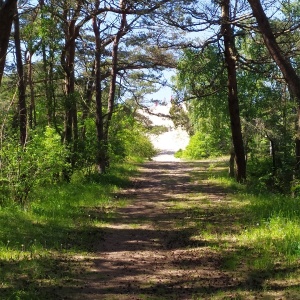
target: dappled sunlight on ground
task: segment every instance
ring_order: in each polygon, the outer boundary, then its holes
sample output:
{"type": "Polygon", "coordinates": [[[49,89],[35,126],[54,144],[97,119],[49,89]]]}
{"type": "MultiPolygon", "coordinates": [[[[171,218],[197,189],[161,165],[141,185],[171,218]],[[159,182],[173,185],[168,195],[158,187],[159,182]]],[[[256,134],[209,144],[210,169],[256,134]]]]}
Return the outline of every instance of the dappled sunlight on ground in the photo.
{"type": "MultiPolygon", "coordinates": [[[[112,200],[127,203],[115,210],[112,202],[98,207],[86,207],[86,213],[89,217],[89,222],[82,229],[89,238],[85,240],[71,241],[78,243],[84,253],[63,258],[63,249],[61,259],[52,262],[63,277],[59,284],[52,278],[37,282],[34,290],[54,296],[48,299],[91,300],[191,300],[209,299],[213,300],[230,299],[300,299],[297,295],[299,272],[295,266],[273,266],[263,269],[256,269],[249,265],[248,255],[252,259],[251,245],[241,243],[239,237],[245,230],[245,207],[248,201],[239,202],[229,187],[210,179],[209,173],[215,168],[218,172],[225,171],[227,165],[222,161],[203,160],[194,162],[152,161],[139,166],[139,175],[133,178],[130,187],[112,194],[112,200]]],[[[15,265],[12,274],[19,267],[15,265]]]]}

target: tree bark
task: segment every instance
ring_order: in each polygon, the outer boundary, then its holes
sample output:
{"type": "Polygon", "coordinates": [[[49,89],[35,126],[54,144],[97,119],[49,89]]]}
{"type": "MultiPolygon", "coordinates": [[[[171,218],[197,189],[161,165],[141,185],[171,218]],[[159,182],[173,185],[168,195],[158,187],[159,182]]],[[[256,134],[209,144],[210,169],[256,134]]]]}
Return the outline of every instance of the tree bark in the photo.
{"type": "Polygon", "coordinates": [[[253,12],[254,17],[255,17],[260,31],[264,40],[264,42],[270,54],[277,65],[280,69],[288,85],[291,95],[297,102],[298,107],[297,109],[296,132],[295,146],[296,162],[296,170],[299,170],[300,166],[300,78],[297,74],[295,70],[287,57],[285,57],[279,46],[277,42],[269,21],[265,13],[261,4],[260,0],[248,0],[253,12]]]}
{"type": "Polygon", "coordinates": [[[17,8],[16,9],[16,13],[14,19],[14,31],[15,49],[17,66],[18,80],[18,100],[19,98],[18,104],[19,120],[20,142],[21,146],[25,146],[27,137],[27,119],[26,96],[26,90],[24,78],[24,73],[22,57],[20,37],[20,33],[19,28],[20,30],[19,18],[17,8]]]}
{"type": "Polygon", "coordinates": [[[75,61],[75,53],[76,45],[75,40],[78,35],[75,28],[75,24],[71,21],[69,26],[67,30],[68,32],[66,38],[66,45],[62,57],[64,70],[66,75],[65,80],[65,94],[66,98],[65,107],[65,134],[64,139],[69,146],[75,137],[74,132],[77,137],[76,129],[77,127],[77,113],[76,102],[74,98],[75,88],[75,71],[74,67],[75,61]]]}
{"type": "MultiPolygon", "coordinates": [[[[82,125],[81,136],[82,140],[84,141],[86,137],[86,128],[85,123],[86,119],[90,116],[91,110],[91,104],[93,100],[93,96],[95,91],[96,65],[96,58],[95,60],[90,74],[90,78],[88,78],[86,84],[85,83],[86,88],[85,93],[85,101],[83,101],[82,106],[82,116],[81,121],[82,125]]],[[[92,22],[94,22],[93,19],[92,22]]]]}
{"type": "Polygon", "coordinates": [[[116,35],[115,36],[113,43],[112,56],[112,60],[111,77],[109,94],[108,99],[108,107],[107,118],[104,130],[104,138],[106,143],[108,143],[108,138],[109,128],[112,117],[115,104],[116,86],[116,82],[118,70],[118,55],[119,41],[126,31],[127,20],[127,16],[125,11],[126,5],[127,0],[121,0],[120,3],[120,9],[124,11],[123,12],[121,16],[121,21],[119,29],[116,35]]]}
{"type": "MultiPolygon", "coordinates": [[[[65,72],[65,116],[64,137],[64,141],[70,152],[69,156],[68,161],[71,165],[71,169],[73,170],[75,166],[77,160],[78,140],[78,129],[77,108],[77,104],[75,92],[75,62],[76,44],[76,40],[79,35],[80,26],[76,26],[76,23],[79,17],[81,11],[83,0],[78,0],[77,5],[70,20],[68,18],[70,11],[69,7],[65,7],[63,18],[65,22],[65,45],[61,55],[61,63],[63,68],[65,72]]],[[[64,177],[67,182],[70,178],[70,172],[64,172],[64,177]]],[[[66,6],[68,5],[66,2],[66,6]]]]}
{"type": "Polygon", "coordinates": [[[235,176],[235,152],[233,146],[232,147],[230,151],[229,167],[229,177],[234,178],[235,176]]]}
{"type": "Polygon", "coordinates": [[[14,19],[14,15],[16,10],[17,4],[17,0],[6,0],[5,2],[1,1],[0,8],[0,86],[2,80],[4,69],[9,41],[12,25],[14,19]]]}
{"type": "Polygon", "coordinates": [[[30,52],[28,53],[27,62],[27,69],[28,67],[27,74],[27,78],[30,91],[30,97],[29,114],[28,119],[29,117],[29,125],[30,129],[34,129],[36,126],[36,110],[35,101],[34,86],[33,79],[32,60],[32,55],[34,55],[30,52]]]}
{"type": "MultiPolygon", "coordinates": [[[[47,114],[47,121],[49,126],[54,126],[57,132],[62,135],[61,129],[58,128],[56,120],[56,103],[55,98],[54,75],[54,52],[50,45],[49,47],[49,42],[42,40],[41,46],[42,60],[42,66],[44,74],[44,79],[43,83],[45,96],[46,100],[47,114]],[[47,57],[47,45],[49,48],[49,53],[47,57]]],[[[45,6],[44,0],[39,0],[39,4],[41,8],[41,18],[44,19],[45,15],[43,11],[45,6]]]]}
{"type": "Polygon", "coordinates": [[[240,119],[240,115],[238,95],[237,87],[236,70],[235,47],[234,37],[232,27],[230,23],[230,0],[221,0],[222,15],[222,19],[221,30],[223,36],[224,42],[225,59],[228,76],[228,102],[231,125],[232,138],[233,144],[236,160],[237,171],[236,172],[236,178],[238,182],[242,182],[246,180],[246,166],[245,153],[243,141],[241,124],[240,119]]]}
{"type": "MultiPolygon", "coordinates": [[[[102,101],[101,78],[101,45],[100,30],[96,15],[93,18],[93,27],[95,38],[96,49],[95,54],[95,82],[96,96],[95,94],[96,100],[96,120],[97,140],[97,144],[96,163],[99,174],[106,172],[107,148],[107,143],[105,143],[104,132],[104,126],[103,105],[102,101]]],[[[99,2],[95,3],[99,6],[99,2]]]]}

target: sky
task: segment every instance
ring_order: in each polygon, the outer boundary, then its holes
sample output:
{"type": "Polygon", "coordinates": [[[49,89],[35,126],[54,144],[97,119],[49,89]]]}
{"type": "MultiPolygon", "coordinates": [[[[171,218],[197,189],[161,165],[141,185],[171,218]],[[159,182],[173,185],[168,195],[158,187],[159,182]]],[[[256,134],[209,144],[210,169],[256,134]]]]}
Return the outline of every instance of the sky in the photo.
{"type": "MultiPolygon", "coordinates": [[[[169,103],[173,93],[172,89],[168,86],[164,86],[166,87],[162,87],[158,92],[152,94],[148,94],[146,97],[147,100],[152,100],[150,99],[162,101],[169,103]]],[[[175,75],[175,71],[171,71],[167,70],[163,72],[164,74],[164,76],[168,82],[168,85],[171,85],[171,77],[175,75]]]]}

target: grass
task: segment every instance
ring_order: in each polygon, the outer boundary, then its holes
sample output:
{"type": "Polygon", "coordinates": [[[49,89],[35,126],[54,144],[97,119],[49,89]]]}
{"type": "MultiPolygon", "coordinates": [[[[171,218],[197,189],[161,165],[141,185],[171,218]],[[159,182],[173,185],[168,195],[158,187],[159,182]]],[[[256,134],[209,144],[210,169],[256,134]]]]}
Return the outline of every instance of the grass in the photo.
{"type": "MultiPolygon", "coordinates": [[[[209,249],[210,253],[218,257],[220,270],[237,278],[240,284],[233,288],[226,290],[208,291],[206,295],[200,288],[193,299],[272,299],[299,299],[300,263],[300,199],[272,193],[257,194],[246,185],[241,185],[227,177],[227,168],[225,160],[216,160],[212,163],[205,161],[201,162],[199,172],[191,171],[189,183],[196,189],[188,193],[185,198],[172,198],[170,212],[179,210],[182,216],[176,223],[173,234],[170,234],[168,243],[182,247],[188,246],[209,249]]],[[[0,299],[59,299],[61,287],[73,287],[80,286],[79,277],[88,267],[82,263],[81,257],[87,258],[97,247],[97,243],[101,243],[103,237],[102,226],[115,218],[115,208],[126,204],[125,200],[117,196],[120,188],[128,186],[128,177],[135,173],[135,169],[124,165],[116,168],[115,172],[101,177],[96,176],[84,181],[80,175],[74,177],[70,184],[43,188],[35,191],[34,197],[25,211],[14,205],[0,208],[0,299]]],[[[130,226],[134,230],[138,225],[136,219],[130,226]]],[[[166,299],[161,296],[156,299],[166,299]]]]}
{"type": "Polygon", "coordinates": [[[266,266],[270,260],[274,265],[280,260],[286,263],[292,263],[297,262],[300,258],[300,199],[285,195],[268,193],[262,194],[254,194],[245,186],[240,186],[227,178],[226,180],[224,175],[211,179],[212,182],[219,184],[231,190],[231,202],[234,203],[236,201],[242,204],[242,213],[244,217],[244,230],[236,237],[240,244],[252,248],[253,253],[260,254],[265,254],[266,266]]]}
{"type": "Polygon", "coordinates": [[[261,299],[300,299],[296,296],[299,292],[300,270],[300,198],[296,198],[286,195],[268,193],[262,194],[256,193],[250,186],[238,184],[232,179],[228,178],[226,162],[221,160],[211,163],[207,160],[200,164],[201,168],[198,172],[192,171],[191,176],[191,181],[200,185],[199,190],[193,194],[189,194],[187,201],[174,203],[172,209],[183,212],[186,217],[177,225],[183,228],[193,226],[198,229],[192,239],[202,241],[204,245],[219,253],[221,269],[232,274],[242,282],[240,288],[233,291],[217,291],[211,295],[211,299],[253,299],[257,297],[261,299]],[[209,198],[205,191],[205,185],[214,186],[214,192],[207,191],[212,194],[221,194],[220,198],[209,198]],[[204,188],[200,189],[203,183],[204,188]]]}
{"type": "Polygon", "coordinates": [[[100,243],[102,238],[102,232],[101,228],[105,222],[109,222],[114,216],[114,209],[125,204],[125,200],[114,197],[120,188],[127,186],[129,182],[128,178],[135,173],[135,169],[128,165],[121,165],[114,168],[113,172],[100,177],[96,176],[84,181],[81,175],[75,176],[70,184],[57,185],[41,188],[35,191],[30,203],[25,210],[15,205],[8,206],[0,208],[0,289],[1,299],[55,299],[55,290],[67,283],[71,285],[76,285],[76,279],[84,267],[76,257],[85,256],[93,251],[96,243],[100,243]]]}

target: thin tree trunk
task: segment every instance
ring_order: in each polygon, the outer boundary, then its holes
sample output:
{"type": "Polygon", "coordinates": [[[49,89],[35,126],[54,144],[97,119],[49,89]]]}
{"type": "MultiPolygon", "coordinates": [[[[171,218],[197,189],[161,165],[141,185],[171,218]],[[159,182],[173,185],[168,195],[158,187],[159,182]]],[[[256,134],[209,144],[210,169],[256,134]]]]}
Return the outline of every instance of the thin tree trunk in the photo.
{"type": "Polygon", "coordinates": [[[262,7],[260,0],[248,0],[253,12],[254,17],[255,17],[260,31],[264,40],[266,46],[270,54],[277,65],[280,69],[287,83],[292,97],[296,99],[298,106],[297,112],[296,129],[295,147],[296,161],[296,170],[299,170],[300,166],[300,78],[297,74],[295,70],[287,57],[285,57],[278,44],[275,37],[269,21],[262,7]]]}
{"type": "Polygon", "coordinates": [[[276,148],[275,141],[269,138],[270,144],[270,152],[272,159],[272,165],[273,173],[272,171],[273,176],[275,176],[277,168],[276,157],[276,148]]]}
{"type": "Polygon", "coordinates": [[[229,167],[229,177],[234,178],[235,176],[235,152],[233,147],[232,145],[230,152],[229,167]]]}
{"type": "MultiPolygon", "coordinates": [[[[46,46],[46,45],[45,41],[42,41],[41,48],[42,54],[44,82],[43,83],[46,100],[47,114],[47,121],[49,126],[54,125],[57,131],[57,127],[55,123],[55,106],[54,101],[53,80],[53,54],[50,53],[52,53],[51,46],[49,47],[50,57],[47,57],[46,46]]],[[[39,0],[39,4],[41,8],[41,18],[43,19],[45,18],[43,10],[45,5],[44,0],[39,0]]]]}
{"type": "MultiPolygon", "coordinates": [[[[127,0],[120,0],[120,8],[124,11],[121,16],[121,21],[119,29],[115,37],[113,42],[112,55],[112,61],[111,76],[109,93],[108,100],[108,108],[107,117],[104,129],[104,144],[106,148],[108,144],[108,139],[110,124],[112,117],[115,105],[116,87],[117,74],[118,58],[118,52],[119,44],[121,37],[125,34],[126,30],[127,20],[127,16],[125,11],[126,5],[127,0]]],[[[108,153],[106,153],[106,165],[109,165],[109,160],[108,153]]]]}
{"type": "Polygon", "coordinates": [[[1,1],[0,8],[0,86],[2,80],[4,69],[6,58],[7,50],[8,48],[10,35],[13,21],[14,21],[14,15],[16,11],[17,4],[17,0],[8,0],[4,1],[1,1]]]}
{"type": "Polygon", "coordinates": [[[71,145],[73,138],[73,132],[72,128],[73,122],[73,113],[74,109],[73,107],[75,103],[74,97],[75,85],[74,71],[75,51],[75,41],[73,41],[73,42],[69,44],[66,57],[67,57],[66,68],[64,68],[68,70],[66,72],[65,85],[65,99],[66,97],[65,104],[65,133],[64,140],[67,145],[71,145]]]}
{"type": "MultiPolygon", "coordinates": [[[[75,61],[76,43],[76,39],[79,35],[79,29],[81,28],[76,26],[76,22],[79,16],[81,9],[82,5],[82,1],[80,0],[77,2],[77,6],[74,12],[71,20],[66,24],[65,33],[65,46],[62,52],[61,57],[61,63],[63,68],[65,72],[65,120],[64,137],[64,141],[66,145],[69,149],[70,153],[68,161],[71,165],[71,169],[73,170],[75,166],[77,160],[78,140],[78,130],[77,107],[77,103],[75,93],[75,61]]],[[[69,172],[64,171],[64,176],[67,181],[71,178],[69,172]]],[[[69,9],[65,9],[64,14],[64,20],[66,20],[69,13],[69,9]]]]}
{"type": "MultiPolygon", "coordinates": [[[[82,116],[81,120],[82,124],[81,136],[82,140],[85,140],[86,130],[85,122],[86,120],[89,116],[91,111],[90,107],[92,102],[93,94],[95,90],[96,66],[96,62],[95,60],[92,68],[90,77],[86,83],[85,100],[83,103],[82,112],[82,116]]],[[[94,22],[94,20],[91,21],[94,22]]]]}
{"type": "Polygon", "coordinates": [[[18,79],[18,96],[19,100],[18,103],[19,119],[20,141],[21,145],[25,147],[27,136],[27,120],[26,97],[26,89],[24,79],[24,74],[22,56],[21,48],[20,35],[19,28],[20,30],[19,18],[17,9],[16,8],[16,13],[14,19],[14,31],[15,47],[17,67],[18,79]]]}
{"type": "Polygon", "coordinates": [[[232,138],[236,160],[237,171],[236,174],[236,178],[238,182],[242,182],[246,180],[246,166],[245,153],[242,135],[242,131],[240,119],[239,103],[238,98],[237,84],[236,73],[236,68],[235,49],[234,38],[230,21],[230,0],[224,0],[221,2],[222,12],[222,21],[221,30],[224,40],[225,55],[225,59],[228,75],[228,102],[231,125],[232,138]]]}
{"type": "MultiPolygon", "coordinates": [[[[97,145],[96,162],[97,168],[99,173],[105,173],[106,171],[107,150],[107,146],[106,142],[104,138],[104,123],[102,98],[101,81],[101,47],[100,30],[96,15],[93,18],[93,28],[95,36],[96,51],[95,52],[95,78],[96,84],[95,82],[96,96],[95,94],[96,100],[96,118],[97,140],[97,145]]],[[[99,6],[99,0],[96,3],[97,9],[99,6]]]]}
{"type": "Polygon", "coordinates": [[[33,82],[32,63],[32,53],[29,52],[28,54],[27,63],[28,70],[27,71],[28,83],[30,91],[30,97],[29,116],[29,125],[31,129],[34,129],[36,126],[36,111],[35,102],[34,87],[33,82]]]}
{"type": "Polygon", "coordinates": [[[53,108],[51,92],[50,85],[51,85],[50,76],[50,69],[48,72],[48,62],[46,52],[46,48],[44,43],[42,43],[42,48],[43,66],[44,76],[45,76],[44,80],[44,84],[43,84],[45,89],[44,92],[45,92],[47,107],[47,117],[48,125],[51,125],[53,120],[53,108]]]}

